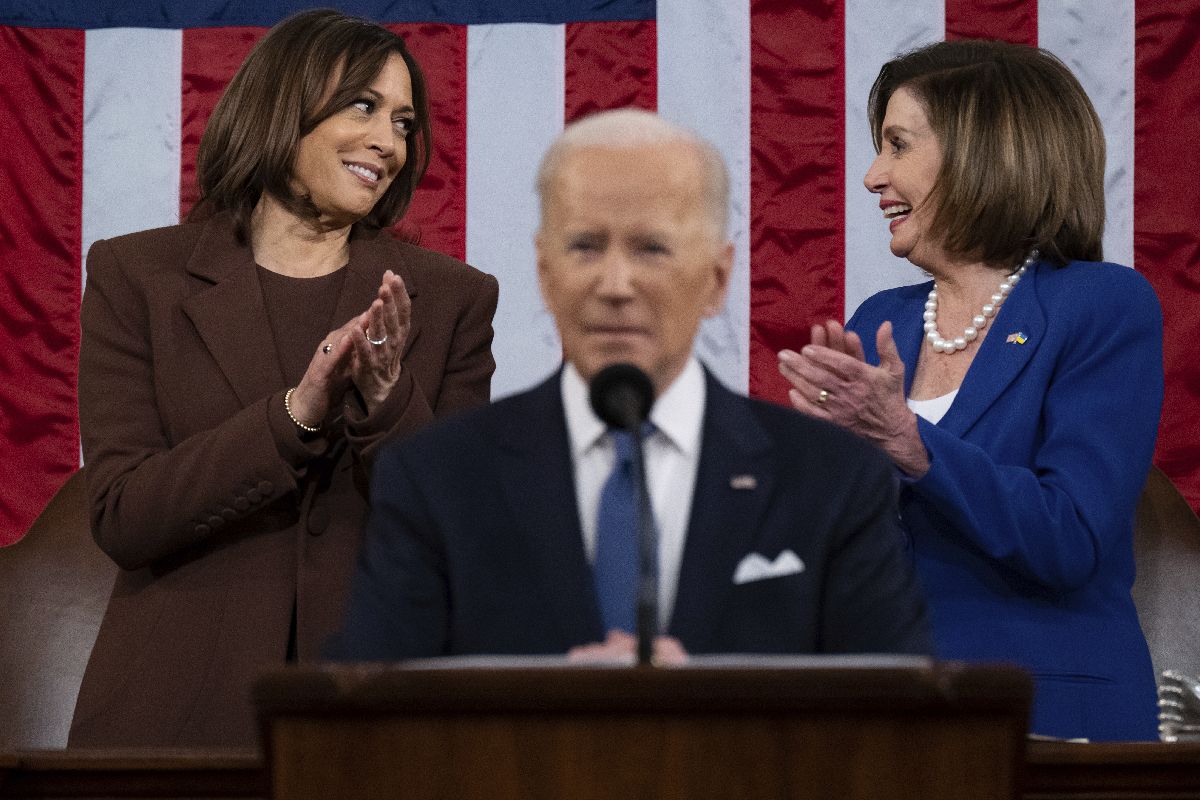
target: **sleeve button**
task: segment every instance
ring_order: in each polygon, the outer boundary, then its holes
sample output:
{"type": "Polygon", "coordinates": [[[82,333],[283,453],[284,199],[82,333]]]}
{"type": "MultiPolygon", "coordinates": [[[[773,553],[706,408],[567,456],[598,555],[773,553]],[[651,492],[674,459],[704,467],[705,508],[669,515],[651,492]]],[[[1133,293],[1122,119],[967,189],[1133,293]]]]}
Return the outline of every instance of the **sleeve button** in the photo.
{"type": "Polygon", "coordinates": [[[264,496],[268,497],[272,495],[274,491],[274,487],[272,482],[265,480],[258,482],[257,490],[264,496]]]}
{"type": "Polygon", "coordinates": [[[244,512],[250,508],[250,502],[245,496],[239,496],[233,501],[233,506],[236,510],[244,512]]]}
{"type": "Polygon", "coordinates": [[[256,489],[252,488],[246,492],[246,497],[250,503],[257,505],[263,501],[263,495],[256,489]]]}

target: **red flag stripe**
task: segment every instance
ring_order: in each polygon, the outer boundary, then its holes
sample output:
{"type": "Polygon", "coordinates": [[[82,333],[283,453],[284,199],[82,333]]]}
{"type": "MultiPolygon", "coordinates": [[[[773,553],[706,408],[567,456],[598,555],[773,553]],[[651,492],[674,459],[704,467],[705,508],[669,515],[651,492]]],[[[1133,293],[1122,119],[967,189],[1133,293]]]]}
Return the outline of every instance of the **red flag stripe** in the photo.
{"type": "Polygon", "coordinates": [[[1200,175],[1200,153],[1195,146],[1196,131],[1200,131],[1200,1],[1175,4],[1138,3],[1136,10],[1135,157],[1135,265],[1156,288],[1164,312],[1166,392],[1155,461],[1182,490],[1193,508],[1200,508],[1200,417],[1195,413],[1200,404],[1200,383],[1195,348],[1200,338],[1200,278],[1200,255],[1196,247],[1196,220],[1200,218],[1200,197],[1194,188],[1195,176],[1200,175]]]}
{"type": "Polygon", "coordinates": [[[654,110],[657,106],[657,46],[656,25],[652,20],[626,22],[571,23],[565,26],[565,69],[564,120],[569,122],[594,111],[632,106],[654,110]]]}
{"type": "Polygon", "coordinates": [[[843,4],[834,2],[799,4],[781,1],[751,4],[751,196],[750,200],[751,282],[749,388],[752,395],[786,403],[786,383],[777,372],[776,353],[786,347],[795,349],[807,342],[810,324],[844,315],[844,123],[843,4]]]}
{"type": "Polygon", "coordinates": [[[409,210],[398,226],[405,238],[414,238],[423,246],[464,260],[466,253],[467,110],[467,30],[465,26],[429,23],[386,26],[402,37],[420,66],[428,87],[433,138],[433,149],[428,170],[417,191],[409,210]]]}
{"type": "Polygon", "coordinates": [[[0,170],[0,336],[0,375],[7,377],[0,398],[0,502],[0,547],[20,539],[64,478],[79,466],[79,436],[75,395],[79,334],[82,181],[84,33],[76,30],[0,27],[0,136],[5,148],[4,169],[0,170]]]}
{"type": "Polygon", "coordinates": [[[1038,0],[946,0],[945,11],[945,39],[950,40],[968,38],[1001,39],[1009,42],[1038,45],[1038,0]]]}

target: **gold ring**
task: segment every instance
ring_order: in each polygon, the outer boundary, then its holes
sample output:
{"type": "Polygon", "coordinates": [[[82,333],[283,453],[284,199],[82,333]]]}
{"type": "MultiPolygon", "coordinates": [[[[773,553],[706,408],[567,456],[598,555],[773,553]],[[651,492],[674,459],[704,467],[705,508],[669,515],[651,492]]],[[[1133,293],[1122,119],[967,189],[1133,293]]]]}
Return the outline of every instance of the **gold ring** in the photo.
{"type": "Polygon", "coordinates": [[[826,389],[821,389],[817,396],[817,404],[823,404],[827,401],[830,396],[830,394],[826,389]]]}

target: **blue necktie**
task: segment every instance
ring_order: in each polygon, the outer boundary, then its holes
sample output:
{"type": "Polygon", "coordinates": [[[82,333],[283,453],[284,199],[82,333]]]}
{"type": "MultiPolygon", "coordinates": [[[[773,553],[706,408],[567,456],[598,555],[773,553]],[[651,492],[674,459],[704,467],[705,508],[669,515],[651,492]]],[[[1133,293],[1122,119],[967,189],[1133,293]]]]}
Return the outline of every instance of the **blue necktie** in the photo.
{"type": "Polygon", "coordinates": [[[636,603],[638,580],[638,552],[637,487],[633,461],[633,438],[627,430],[609,429],[616,455],[613,469],[602,489],[599,505],[594,573],[597,596],[605,630],[620,629],[633,634],[636,630],[636,603]]]}

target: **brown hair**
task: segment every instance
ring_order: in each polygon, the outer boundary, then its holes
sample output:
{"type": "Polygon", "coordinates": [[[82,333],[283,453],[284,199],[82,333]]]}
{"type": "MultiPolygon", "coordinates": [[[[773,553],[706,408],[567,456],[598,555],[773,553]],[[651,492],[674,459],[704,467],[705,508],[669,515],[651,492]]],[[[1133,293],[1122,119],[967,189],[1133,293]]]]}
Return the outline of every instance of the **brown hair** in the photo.
{"type": "Polygon", "coordinates": [[[901,56],[884,65],[871,90],[867,109],[877,152],[882,146],[882,125],[890,97],[901,87],[913,93],[923,105],[941,148],[942,164],[929,198],[933,213],[930,225],[950,254],[1012,268],[1035,247],[1044,259],[1060,265],[1074,259],[1100,261],[1105,213],[1104,186],[1105,143],[1099,118],[1079,82],[1059,59],[1043,49],[995,41],[961,40],[936,43],[901,56]]]}
{"type": "Polygon", "coordinates": [[[246,241],[251,214],[263,192],[268,192],[301,217],[318,214],[308,197],[297,197],[289,186],[299,141],[320,123],[353,102],[369,87],[393,52],[402,56],[410,76],[417,129],[409,138],[406,162],[377,204],[359,224],[375,228],[389,227],[404,213],[429,162],[431,142],[427,89],[422,73],[400,36],[370,21],[349,17],[335,10],[321,9],[299,13],[278,23],[256,44],[225,90],[205,128],[197,156],[197,179],[201,197],[189,216],[195,219],[213,211],[231,211],[239,239],[246,241]]]}

